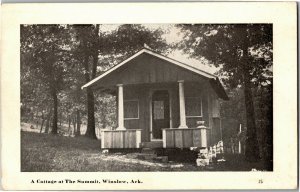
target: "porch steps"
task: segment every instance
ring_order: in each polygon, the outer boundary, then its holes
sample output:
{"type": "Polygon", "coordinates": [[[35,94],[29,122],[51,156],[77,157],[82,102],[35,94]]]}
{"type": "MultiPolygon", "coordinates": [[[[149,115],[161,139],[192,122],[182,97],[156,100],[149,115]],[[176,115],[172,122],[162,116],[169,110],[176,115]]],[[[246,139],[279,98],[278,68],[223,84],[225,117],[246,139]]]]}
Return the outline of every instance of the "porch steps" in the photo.
{"type": "Polygon", "coordinates": [[[156,154],[156,151],[154,149],[150,148],[142,148],[142,149],[141,153],[150,154],[156,154]]]}
{"type": "Polygon", "coordinates": [[[153,141],[149,142],[142,142],[141,144],[141,148],[154,148],[152,149],[157,148],[163,148],[163,142],[161,141],[153,141]]]}
{"type": "Polygon", "coordinates": [[[168,156],[159,156],[157,155],[157,151],[155,149],[151,148],[143,148],[140,154],[137,155],[137,158],[143,160],[147,160],[161,162],[165,163],[168,162],[168,156]]]}

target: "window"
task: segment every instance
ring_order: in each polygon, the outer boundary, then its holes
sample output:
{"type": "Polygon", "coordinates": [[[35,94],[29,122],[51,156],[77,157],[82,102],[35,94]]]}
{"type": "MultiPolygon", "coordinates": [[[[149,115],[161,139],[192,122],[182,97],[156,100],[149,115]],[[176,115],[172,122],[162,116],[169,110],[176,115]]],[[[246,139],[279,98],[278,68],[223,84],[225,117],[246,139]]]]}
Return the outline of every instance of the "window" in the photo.
{"type": "Polygon", "coordinates": [[[154,117],[155,121],[157,119],[164,119],[164,101],[153,101],[153,109],[154,117]]]}
{"type": "Polygon", "coordinates": [[[201,97],[187,97],[186,99],[185,97],[186,113],[186,117],[190,118],[197,117],[202,117],[202,101],[201,97]]]}
{"type": "Polygon", "coordinates": [[[139,104],[138,100],[125,100],[124,103],[124,118],[125,120],[134,119],[139,119],[139,104]]]}

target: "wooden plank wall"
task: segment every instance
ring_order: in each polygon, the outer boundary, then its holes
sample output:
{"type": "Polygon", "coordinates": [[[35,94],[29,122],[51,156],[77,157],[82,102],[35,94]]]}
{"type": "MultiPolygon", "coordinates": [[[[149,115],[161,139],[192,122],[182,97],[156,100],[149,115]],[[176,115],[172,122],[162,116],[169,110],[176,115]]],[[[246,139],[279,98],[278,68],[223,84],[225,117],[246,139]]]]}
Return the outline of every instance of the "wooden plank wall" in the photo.
{"type": "Polygon", "coordinates": [[[165,61],[147,54],[143,54],[138,57],[130,62],[114,71],[109,75],[105,77],[101,80],[101,84],[108,87],[113,86],[120,83],[123,84],[139,84],[154,83],[173,82],[177,82],[178,80],[182,80],[200,82],[205,82],[208,80],[195,73],[171,63],[165,61]]]}
{"type": "Polygon", "coordinates": [[[175,129],[164,129],[165,132],[163,140],[164,140],[165,144],[164,148],[180,148],[199,147],[205,147],[207,146],[203,146],[201,140],[201,129],[197,128],[182,129],[178,129],[174,128],[175,129]]]}
{"type": "MultiPolygon", "coordinates": [[[[127,130],[136,129],[141,129],[141,139],[144,143],[150,141],[150,109],[150,90],[165,89],[170,89],[171,91],[170,100],[171,98],[171,109],[172,127],[177,128],[179,125],[179,112],[178,89],[178,83],[160,83],[158,84],[150,84],[132,85],[128,85],[124,86],[124,100],[130,100],[134,99],[139,101],[139,119],[125,120],[125,126],[127,130]]],[[[185,93],[186,97],[202,97],[203,117],[199,118],[188,118],[187,123],[189,128],[196,128],[196,121],[203,120],[205,121],[205,126],[209,127],[213,123],[209,121],[213,118],[211,118],[209,107],[209,93],[206,87],[199,83],[185,82],[185,93]]],[[[187,133],[183,133],[183,139],[188,142],[183,142],[180,140],[175,141],[179,147],[184,147],[192,145],[197,145],[199,139],[195,137],[192,141],[194,142],[189,144],[188,136],[193,137],[198,134],[197,131],[187,131],[187,133]]],[[[113,144],[119,147],[123,147],[123,145],[119,146],[114,143],[110,142],[105,145],[113,148],[113,144]]],[[[208,130],[207,136],[208,142],[212,136],[208,130]]],[[[175,133],[180,137],[182,137],[181,133],[175,133]]],[[[115,136],[117,138],[122,136],[115,136]]],[[[107,136],[110,137],[110,135],[107,136]]]]}
{"type": "Polygon", "coordinates": [[[208,136],[208,145],[211,146],[215,145],[216,144],[220,141],[222,140],[221,135],[222,134],[220,128],[220,106],[217,95],[216,94],[211,88],[208,88],[208,112],[209,130],[207,134],[208,136]]]}
{"type": "Polygon", "coordinates": [[[141,129],[142,133],[141,138],[143,142],[148,141],[149,141],[149,128],[150,124],[149,119],[150,114],[149,113],[149,103],[148,88],[143,85],[136,85],[132,86],[124,86],[124,100],[138,100],[139,102],[139,119],[129,119],[125,120],[124,125],[127,129],[141,129]]]}
{"type": "Polygon", "coordinates": [[[179,111],[178,90],[177,83],[161,83],[159,84],[148,84],[134,85],[130,85],[124,86],[124,100],[139,100],[139,119],[131,119],[125,120],[124,124],[127,129],[142,129],[142,138],[141,138],[143,142],[150,142],[150,111],[151,97],[150,93],[151,93],[155,90],[165,90],[170,89],[171,108],[172,110],[171,114],[172,122],[172,127],[179,127],[179,111]]]}
{"type": "Polygon", "coordinates": [[[117,131],[119,130],[106,131],[102,131],[103,136],[100,138],[103,139],[101,148],[109,149],[110,148],[139,148],[140,141],[141,135],[141,130],[134,130],[130,129],[132,130],[123,130],[117,131]]]}
{"type": "Polygon", "coordinates": [[[194,82],[187,82],[189,83],[185,83],[185,97],[201,97],[202,99],[202,117],[197,117],[187,118],[187,124],[189,128],[196,128],[197,126],[196,122],[199,121],[205,121],[205,126],[208,127],[209,127],[209,118],[208,99],[208,94],[207,85],[194,82]]]}

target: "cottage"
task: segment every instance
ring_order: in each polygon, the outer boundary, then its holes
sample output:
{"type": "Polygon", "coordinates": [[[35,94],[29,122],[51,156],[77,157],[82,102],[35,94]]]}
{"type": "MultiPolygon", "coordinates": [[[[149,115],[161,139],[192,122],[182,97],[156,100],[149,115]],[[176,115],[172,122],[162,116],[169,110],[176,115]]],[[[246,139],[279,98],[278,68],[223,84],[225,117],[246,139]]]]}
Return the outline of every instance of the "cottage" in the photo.
{"type": "Polygon", "coordinates": [[[113,130],[103,130],[101,133],[101,148],[139,148],[143,147],[162,148],[176,148],[207,147],[215,144],[221,139],[220,112],[219,99],[227,100],[228,98],[224,89],[219,81],[218,77],[202,70],[159,54],[149,49],[145,48],[135,54],[91,81],[81,88],[90,88],[95,90],[106,91],[117,96],[118,120],[118,127],[113,130]],[[204,126],[199,127],[196,123],[203,120],[204,126]]]}

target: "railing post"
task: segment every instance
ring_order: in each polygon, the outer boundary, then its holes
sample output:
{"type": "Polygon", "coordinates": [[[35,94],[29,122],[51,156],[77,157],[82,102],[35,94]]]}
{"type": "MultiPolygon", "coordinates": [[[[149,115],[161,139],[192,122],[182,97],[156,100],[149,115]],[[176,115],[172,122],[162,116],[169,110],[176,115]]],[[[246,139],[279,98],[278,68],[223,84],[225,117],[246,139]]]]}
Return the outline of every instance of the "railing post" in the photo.
{"type": "Polygon", "coordinates": [[[105,147],[104,144],[105,143],[104,140],[105,136],[104,138],[104,131],[100,131],[101,137],[101,148],[103,149],[105,147]]]}
{"type": "Polygon", "coordinates": [[[140,148],[141,138],[141,130],[136,130],[136,148],[140,148]]]}
{"type": "Polygon", "coordinates": [[[163,140],[163,148],[166,148],[166,129],[161,130],[164,132],[162,132],[163,140]]]}
{"type": "Polygon", "coordinates": [[[197,126],[198,124],[197,128],[201,129],[200,130],[201,143],[201,147],[205,147],[206,149],[207,145],[207,127],[204,126],[204,121],[197,121],[197,126]]]}

